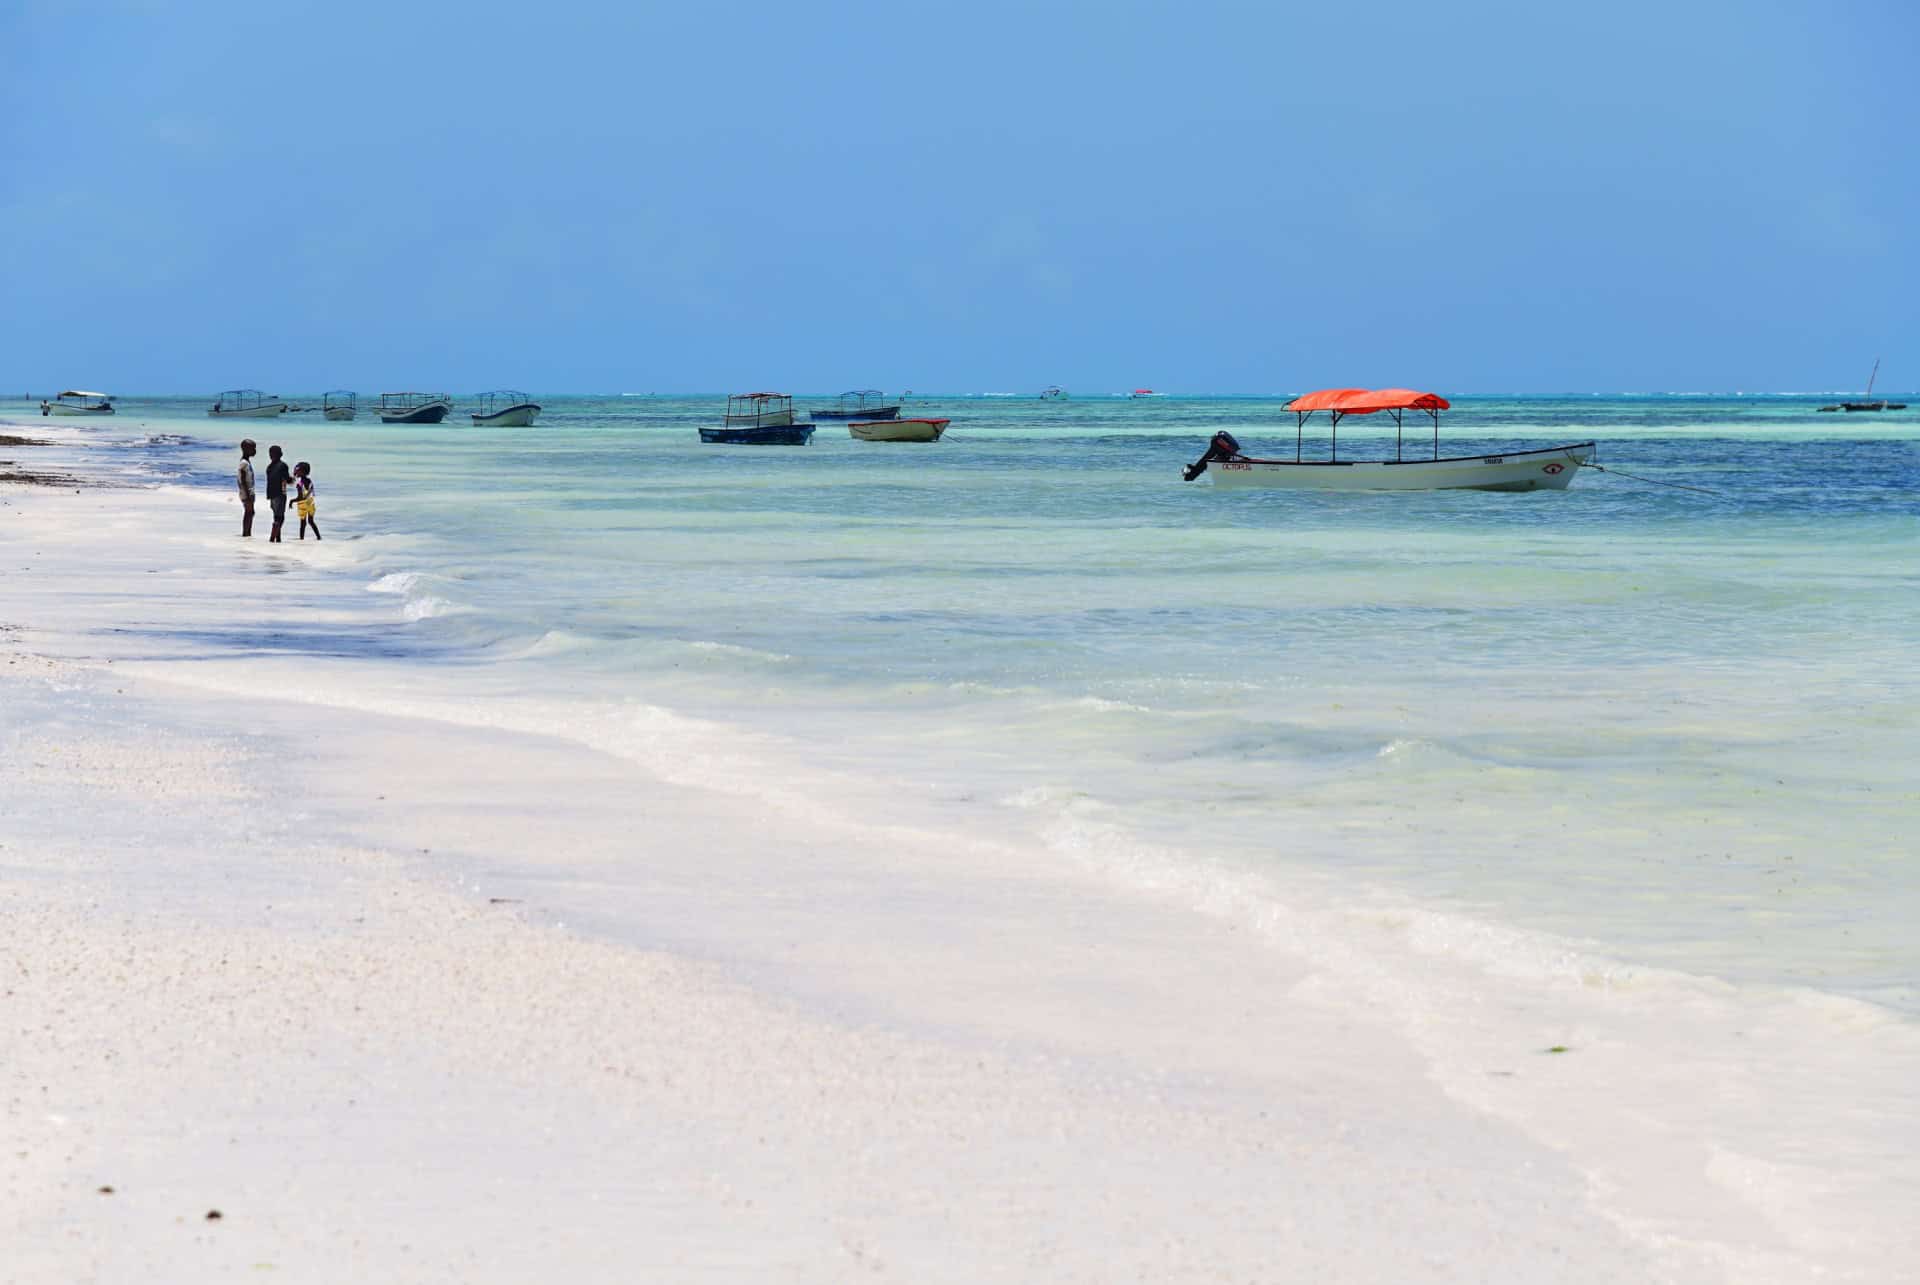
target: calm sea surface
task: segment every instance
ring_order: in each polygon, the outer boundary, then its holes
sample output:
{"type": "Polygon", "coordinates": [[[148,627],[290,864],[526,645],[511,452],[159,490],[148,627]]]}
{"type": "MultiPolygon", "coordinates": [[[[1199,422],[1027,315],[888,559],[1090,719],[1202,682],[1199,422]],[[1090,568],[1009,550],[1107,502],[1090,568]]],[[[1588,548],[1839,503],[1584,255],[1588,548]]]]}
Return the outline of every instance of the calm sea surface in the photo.
{"type": "MultiPolygon", "coordinates": [[[[1443,454],[1598,440],[1600,463],[1649,481],[1584,471],[1567,493],[1326,495],[1216,491],[1178,476],[1216,428],[1232,429],[1251,454],[1291,453],[1295,427],[1276,399],[912,398],[908,413],[953,417],[938,445],[869,445],[827,422],[807,449],[701,446],[694,429],[718,421],[720,397],[545,397],[541,424],[522,430],[327,424],[311,413],[260,425],[208,421],[203,400],[125,400],[111,434],[147,426],[193,439],[152,453],[161,473],[227,489],[232,442],[247,432],[314,463],[326,536],[360,550],[348,576],[393,623],[379,646],[435,673],[469,667],[479,699],[542,699],[579,711],[639,700],[803,746],[795,775],[883,810],[894,802],[932,824],[1011,826],[1168,859],[1353,879],[1472,913],[1591,941],[1621,957],[1745,981],[1813,985],[1920,1012],[1920,651],[1920,413],[1819,415],[1822,397],[1461,398],[1442,424],[1443,454]]],[[[1341,455],[1392,453],[1391,426],[1348,421],[1341,455]]]]}

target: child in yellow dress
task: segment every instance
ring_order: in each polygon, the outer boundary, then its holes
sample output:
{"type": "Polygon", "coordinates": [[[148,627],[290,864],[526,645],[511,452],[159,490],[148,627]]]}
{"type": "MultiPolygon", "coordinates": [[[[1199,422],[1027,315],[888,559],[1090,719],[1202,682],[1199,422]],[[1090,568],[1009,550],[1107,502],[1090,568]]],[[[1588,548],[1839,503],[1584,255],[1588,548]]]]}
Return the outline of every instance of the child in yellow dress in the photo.
{"type": "Polygon", "coordinates": [[[300,520],[299,537],[304,540],[308,527],[311,526],[316,540],[321,539],[316,517],[315,493],[310,466],[307,462],[299,462],[294,468],[296,512],[300,520]]]}

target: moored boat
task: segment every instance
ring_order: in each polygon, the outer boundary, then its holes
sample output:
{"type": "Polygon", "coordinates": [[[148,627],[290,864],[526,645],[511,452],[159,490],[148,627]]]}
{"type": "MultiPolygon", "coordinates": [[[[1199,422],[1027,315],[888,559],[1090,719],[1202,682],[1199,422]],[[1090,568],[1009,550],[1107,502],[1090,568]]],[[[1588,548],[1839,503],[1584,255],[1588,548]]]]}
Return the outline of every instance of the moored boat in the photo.
{"type": "Polygon", "coordinates": [[[859,440],[878,442],[903,442],[924,443],[938,441],[951,421],[947,418],[905,418],[885,421],[855,422],[849,425],[850,437],[859,440]]]}
{"type": "MultiPolygon", "coordinates": [[[[1902,410],[1907,408],[1905,403],[1896,403],[1882,399],[1877,401],[1867,400],[1843,402],[1818,408],[1822,412],[1882,412],[1890,410],[1902,410]]],[[[1870,400],[1880,361],[1877,357],[1864,395],[1870,400]]]]}
{"type": "Polygon", "coordinates": [[[768,392],[730,395],[721,427],[698,429],[701,442],[717,444],[773,445],[807,445],[815,429],[812,424],[795,424],[790,395],[768,392]]]}
{"type": "Polygon", "coordinates": [[[834,407],[812,409],[809,417],[814,420],[854,420],[867,421],[890,420],[897,417],[901,408],[901,403],[887,404],[882,389],[851,390],[841,394],[834,407]]]}
{"type": "Polygon", "coordinates": [[[384,424],[432,424],[442,422],[453,407],[451,395],[414,392],[382,393],[376,412],[384,424]]]}
{"type": "Polygon", "coordinates": [[[51,400],[42,400],[41,409],[43,416],[90,416],[111,415],[115,413],[110,394],[84,390],[64,390],[51,400]]]}
{"type": "Polygon", "coordinates": [[[482,408],[471,415],[474,425],[509,427],[522,427],[534,424],[542,408],[522,392],[514,390],[497,390],[479,395],[482,408]]]}
{"type": "Polygon", "coordinates": [[[222,392],[207,412],[210,417],[233,418],[274,418],[290,410],[285,400],[251,389],[237,389],[222,392]]]}
{"type": "Polygon", "coordinates": [[[353,421],[357,414],[357,394],[348,390],[334,390],[323,395],[322,411],[325,418],[331,421],[353,421]]]}
{"type": "Polygon", "coordinates": [[[1440,457],[1438,450],[1439,413],[1451,405],[1438,395],[1403,389],[1371,390],[1346,388],[1323,390],[1294,399],[1286,408],[1297,415],[1296,454],[1292,461],[1245,456],[1231,433],[1216,433],[1204,455],[1184,471],[1186,481],[1207,474],[1218,488],[1234,489],[1252,487],[1351,491],[1469,489],[1495,491],[1564,490],[1597,450],[1592,442],[1474,456],[1440,457]],[[1346,416],[1390,413],[1396,425],[1396,454],[1392,460],[1338,460],[1337,425],[1346,416]],[[1409,410],[1429,414],[1433,427],[1432,453],[1428,459],[1405,458],[1403,414],[1409,410]],[[1315,412],[1327,412],[1333,432],[1329,459],[1305,460],[1302,451],[1303,426],[1315,412]]]}
{"type": "Polygon", "coordinates": [[[1068,400],[1069,396],[1066,390],[1062,386],[1054,385],[1043,389],[1039,395],[1039,400],[1068,400]]]}

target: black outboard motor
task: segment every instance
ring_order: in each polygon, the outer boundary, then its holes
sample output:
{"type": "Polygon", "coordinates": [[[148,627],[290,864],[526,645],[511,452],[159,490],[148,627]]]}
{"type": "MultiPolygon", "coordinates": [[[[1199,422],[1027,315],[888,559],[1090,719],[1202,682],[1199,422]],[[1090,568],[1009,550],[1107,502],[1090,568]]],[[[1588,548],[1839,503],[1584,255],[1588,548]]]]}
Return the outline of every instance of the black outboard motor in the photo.
{"type": "Polygon", "coordinates": [[[1205,471],[1211,461],[1228,461],[1240,458],[1240,445],[1235,437],[1229,432],[1222,430],[1214,434],[1205,453],[1197,460],[1183,469],[1183,481],[1193,481],[1205,471]]]}

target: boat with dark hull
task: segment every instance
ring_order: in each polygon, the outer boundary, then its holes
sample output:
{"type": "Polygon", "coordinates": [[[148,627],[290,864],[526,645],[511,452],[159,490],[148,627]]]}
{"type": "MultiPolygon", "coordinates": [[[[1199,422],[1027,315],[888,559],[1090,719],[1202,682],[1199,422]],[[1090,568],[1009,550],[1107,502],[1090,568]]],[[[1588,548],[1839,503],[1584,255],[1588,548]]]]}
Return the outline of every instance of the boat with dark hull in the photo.
{"type": "Polygon", "coordinates": [[[382,393],[376,413],[384,424],[436,424],[442,422],[452,410],[452,397],[448,394],[433,394],[417,392],[382,393]]]}
{"type": "MultiPolygon", "coordinates": [[[[1893,402],[1883,399],[1877,401],[1871,400],[1852,401],[1819,407],[1819,412],[1879,412],[1908,409],[1906,404],[1893,402]]],[[[1876,380],[1880,359],[1876,359],[1866,390],[1866,397],[1870,400],[1873,387],[1876,380]]]]}
{"type": "Polygon", "coordinates": [[[851,390],[840,395],[835,407],[814,409],[809,413],[812,420],[871,421],[896,419],[901,409],[901,403],[885,404],[885,395],[880,389],[851,390]]]}
{"type": "Polygon", "coordinates": [[[210,417],[227,418],[273,418],[286,413],[291,409],[283,399],[251,389],[237,389],[222,392],[207,412],[210,417]]]}
{"type": "Polygon", "coordinates": [[[808,445],[815,430],[813,424],[801,424],[794,421],[790,395],[767,392],[730,395],[721,428],[702,427],[698,430],[701,442],[712,444],[768,445],[808,445]]]}

